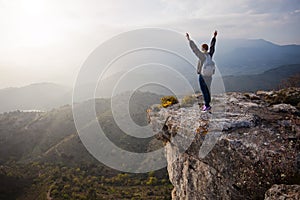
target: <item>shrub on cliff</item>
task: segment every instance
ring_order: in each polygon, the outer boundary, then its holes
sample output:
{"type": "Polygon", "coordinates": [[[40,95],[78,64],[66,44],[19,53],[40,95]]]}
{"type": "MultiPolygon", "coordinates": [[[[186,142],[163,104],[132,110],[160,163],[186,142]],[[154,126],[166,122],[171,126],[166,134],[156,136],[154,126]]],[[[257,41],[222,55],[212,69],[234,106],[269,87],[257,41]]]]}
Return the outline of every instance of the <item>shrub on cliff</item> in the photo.
{"type": "Polygon", "coordinates": [[[161,98],[161,105],[165,108],[171,105],[177,104],[178,103],[178,99],[176,97],[172,96],[165,96],[161,98]]]}
{"type": "Polygon", "coordinates": [[[190,95],[188,96],[186,96],[182,99],[181,104],[182,107],[189,107],[193,106],[193,105],[197,100],[198,99],[194,96],[190,95]]]}

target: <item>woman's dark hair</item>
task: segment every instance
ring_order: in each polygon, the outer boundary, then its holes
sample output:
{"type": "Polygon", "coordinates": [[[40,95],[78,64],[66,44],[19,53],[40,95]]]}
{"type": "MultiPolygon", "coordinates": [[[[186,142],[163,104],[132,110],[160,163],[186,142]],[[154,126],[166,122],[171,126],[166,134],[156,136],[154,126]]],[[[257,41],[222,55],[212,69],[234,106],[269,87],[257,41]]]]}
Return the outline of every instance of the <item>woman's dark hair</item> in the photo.
{"type": "Polygon", "coordinates": [[[206,44],[202,44],[202,48],[206,50],[207,52],[208,50],[208,45],[206,44]]]}

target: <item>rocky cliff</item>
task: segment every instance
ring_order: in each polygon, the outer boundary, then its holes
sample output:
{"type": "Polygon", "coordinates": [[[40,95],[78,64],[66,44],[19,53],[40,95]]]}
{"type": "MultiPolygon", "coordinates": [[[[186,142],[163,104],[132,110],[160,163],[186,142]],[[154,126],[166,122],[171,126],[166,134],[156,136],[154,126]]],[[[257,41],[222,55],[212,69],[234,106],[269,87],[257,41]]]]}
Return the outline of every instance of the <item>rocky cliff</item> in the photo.
{"type": "MultiPolygon", "coordinates": [[[[159,139],[164,142],[170,180],[174,186],[172,200],[183,199],[264,199],[266,191],[275,184],[294,185],[300,184],[300,119],[299,108],[300,88],[291,88],[285,90],[266,92],[260,91],[256,93],[229,93],[221,95],[214,95],[212,103],[213,108],[211,113],[201,113],[196,95],[189,97],[194,100],[188,104],[182,102],[166,108],[156,105],[150,108],[148,113],[150,122],[159,139]]],[[[299,186],[294,186],[294,193],[299,197],[299,186]]],[[[272,199],[270,193],[266,199],[272,199]]]]}

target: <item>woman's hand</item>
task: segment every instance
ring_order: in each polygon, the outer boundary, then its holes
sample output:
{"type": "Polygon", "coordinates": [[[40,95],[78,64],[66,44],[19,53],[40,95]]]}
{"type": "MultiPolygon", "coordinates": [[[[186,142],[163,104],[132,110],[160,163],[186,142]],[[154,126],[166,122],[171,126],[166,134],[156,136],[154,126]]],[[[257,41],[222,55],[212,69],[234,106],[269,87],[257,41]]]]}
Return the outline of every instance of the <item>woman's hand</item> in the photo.
{"type": "Polygon", "coordinates": [[[217,35],[217,30],[215,30],[214,35],[215,38],[217,35]]]}
{"type": "Polygon", "coordinates": [[[190,37],[188,33],[186,33],[186,36],[189,41],[190,41],[190,37]]]}

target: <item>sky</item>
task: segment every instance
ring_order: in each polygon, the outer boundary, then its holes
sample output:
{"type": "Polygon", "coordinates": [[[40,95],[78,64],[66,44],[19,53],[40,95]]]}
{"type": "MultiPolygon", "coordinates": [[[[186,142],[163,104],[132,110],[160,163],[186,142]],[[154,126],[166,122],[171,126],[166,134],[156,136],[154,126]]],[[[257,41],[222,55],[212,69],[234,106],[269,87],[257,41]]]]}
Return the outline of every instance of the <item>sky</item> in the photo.
{"type": "Polygon", "coordinates": [[[103,42],[118,34],[135,29],[149,27],[167,28],[183,33],[188,32],[194,37],[209,37],[216,28],[219,32],[219,38],[246,38],[255,39],[261,38],[277,44],[300,44],[300,0],[229,0],[225,1],[215,0],[188,0],[184,1],[180,0],[0,0],[0,88],[20,86],[38,82],[52,82],[63,84],[72,85],[82,64],[91,52],[103,42]]]}

